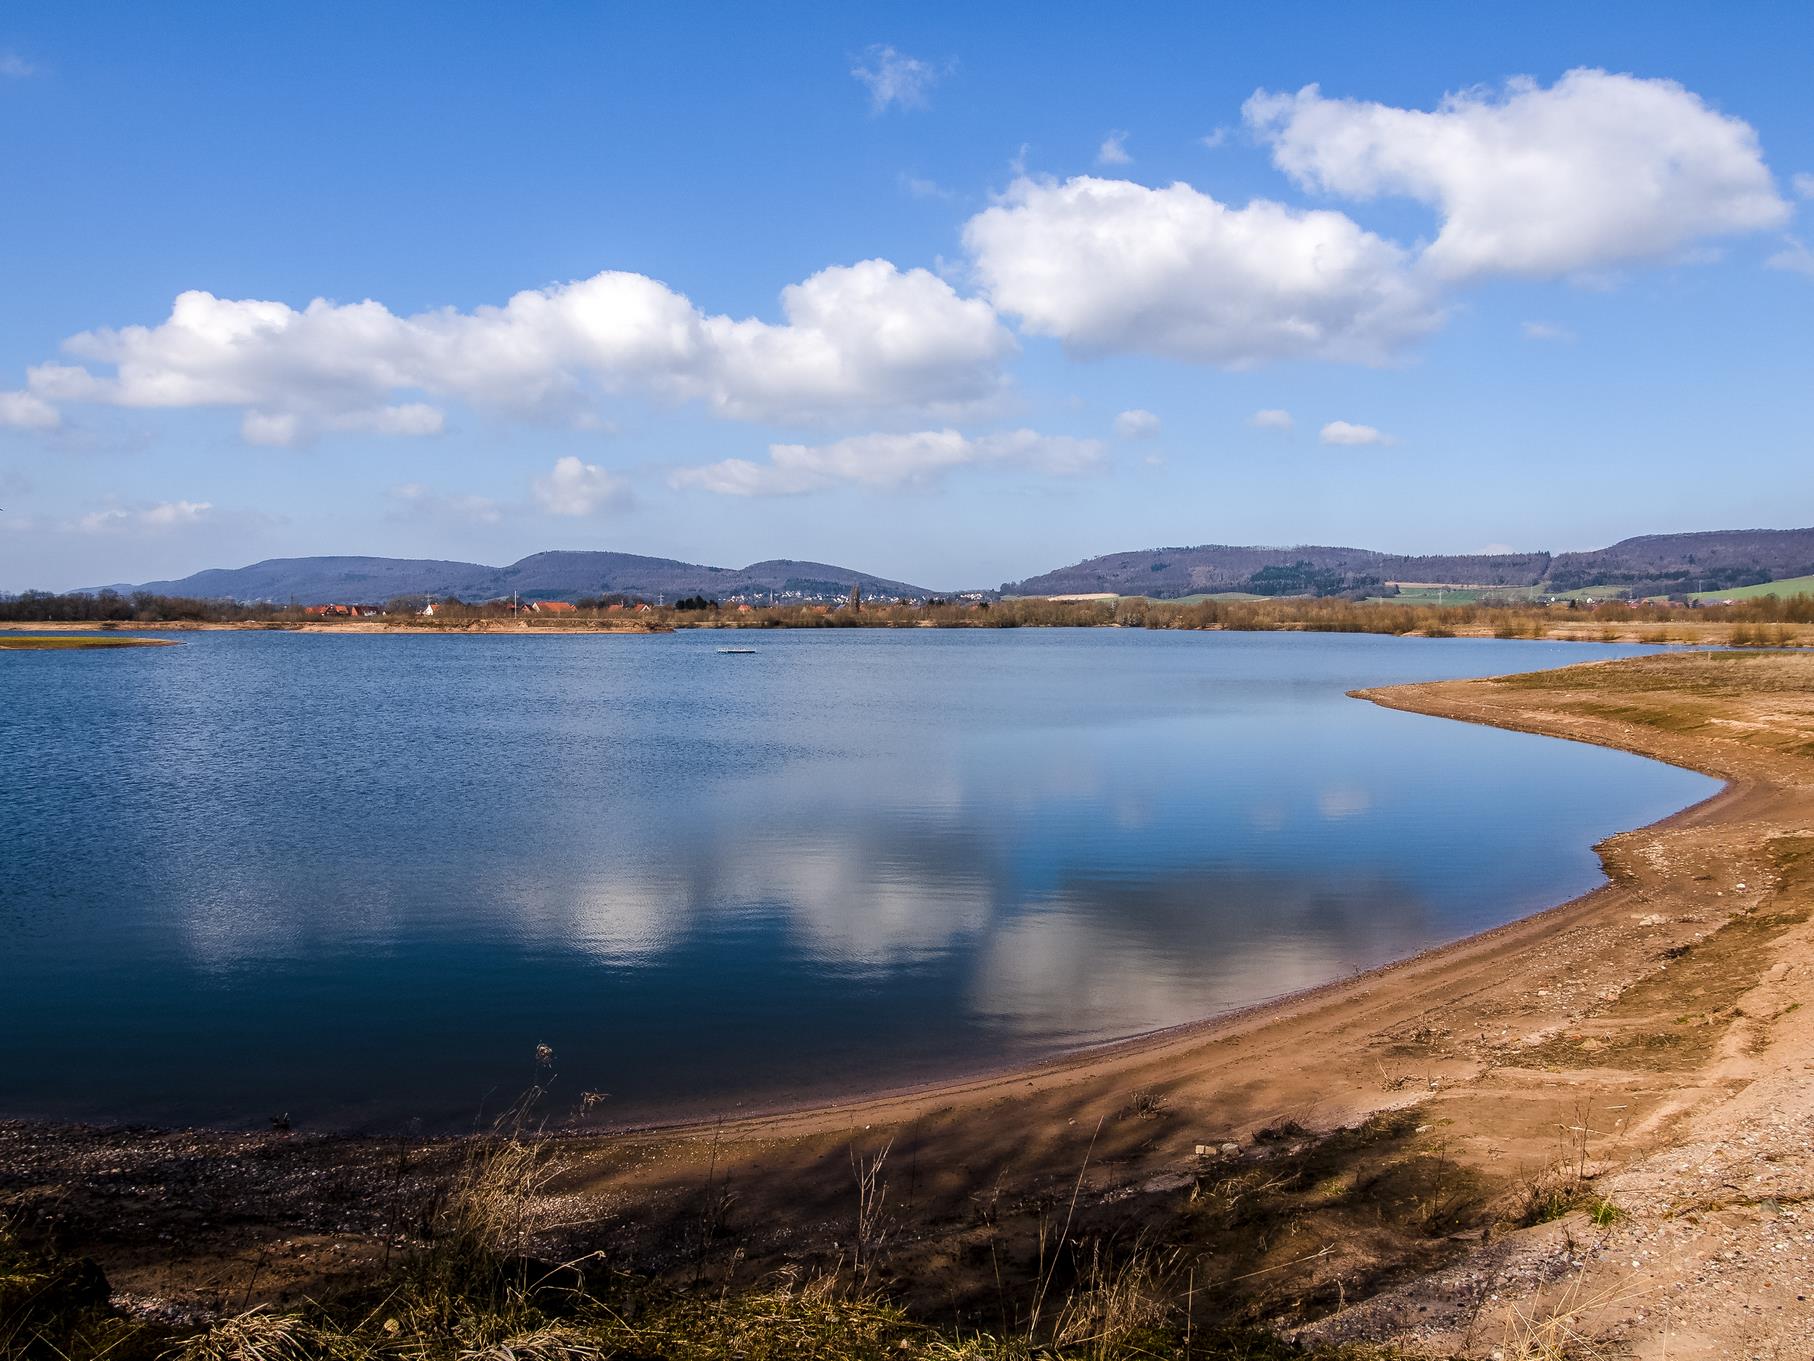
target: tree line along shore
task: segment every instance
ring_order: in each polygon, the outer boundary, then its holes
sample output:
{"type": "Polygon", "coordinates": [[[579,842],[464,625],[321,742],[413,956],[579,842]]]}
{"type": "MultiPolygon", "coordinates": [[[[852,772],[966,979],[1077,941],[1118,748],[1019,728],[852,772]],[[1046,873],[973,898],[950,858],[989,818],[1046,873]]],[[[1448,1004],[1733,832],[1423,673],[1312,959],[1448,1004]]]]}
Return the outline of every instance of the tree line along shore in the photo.
{"type": "Polygon", "coordinates": [[[193,627],[425,632],[660,632],[678,629],[1135,627],[1147,629],[1344,632],[1439,637],[1462,636],[1748,646],[1798,646],[1814,643],[1814,596],[1770,596],[1694,606],[1614,601],[1415,603],[1301,597],[1176,601],[1135,597],[1071,600],[1042,598],[932,599],[923,602],[863,601],[762,605],[695,598],[665,603],[609,596],[535,603],[398,600],[379,606],[306,607],[139,594],[54,594],[35,592],[0,599],[0,626],[102,629],[193,627]]]}

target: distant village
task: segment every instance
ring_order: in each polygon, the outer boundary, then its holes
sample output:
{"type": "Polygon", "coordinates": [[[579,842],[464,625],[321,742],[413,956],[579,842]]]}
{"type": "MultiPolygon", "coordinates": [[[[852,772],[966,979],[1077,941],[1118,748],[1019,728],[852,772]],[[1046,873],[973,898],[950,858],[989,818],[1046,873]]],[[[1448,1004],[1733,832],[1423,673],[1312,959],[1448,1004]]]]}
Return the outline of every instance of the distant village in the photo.
{"type": "MultiPolygon", "coordinates": [[[[301,613],[312,618],[371,618],[404,614],[432,617],[448,608],[449,602],[440,602],[430,599],[418,604],[412,602],[400,609],[396,601],[389,605],[331,603],[302,606],[301,613]]],[[[485,601],[482,607],[491,611],[513,614],[556,615],[577,615],[580,607],[572,602],[561,600],[521,601],[485,601]]],[[[645,602],[632,606],[613,604],[606,607],[607,612],[623,612],[627,609],[647,613],[653,608],[645,602]]],[[[453,604],[465,604],[454,600],[453,604]]]]}
{"type": "Polygon", "coordinates": [[[499,598],[473,603],[456,598],[406,597],[383,603],[325,603],[300,606],[303,616],[319,619],[352,619],[409,616],[434,617],[453,609],[466,614],[475,610],[492,616],[578,616],[582,611],[590,615],[648,615],[659,609],[686,611],[724,611],[747,615],[766,608],[804,608],[819,615],[861,609],[864,604],[931,607],[955,604],[981,606],[989,600],[989,593],[979,591],[958,593],[948,597],[923,597],[883,594],[866,597],[859,586],[852,586],[847,595],[828,599],[824,593],[795,591],[767,591],[733,594],[721,601],[699,595],[682,597],[672,602],[620,596],[582,597],[576,600],[499,598]]]}

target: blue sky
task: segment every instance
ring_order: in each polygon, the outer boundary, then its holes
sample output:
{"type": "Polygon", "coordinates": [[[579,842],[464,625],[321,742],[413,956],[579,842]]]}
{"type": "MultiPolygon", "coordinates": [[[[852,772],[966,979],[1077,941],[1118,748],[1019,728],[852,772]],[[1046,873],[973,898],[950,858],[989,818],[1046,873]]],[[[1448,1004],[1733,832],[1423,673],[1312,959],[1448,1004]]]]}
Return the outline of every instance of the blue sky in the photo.
{"type": "Polygon", "coordinates": [[[506,561],[543,548],[608,548],[735,565],[769,556],[814,557],[935,586],[993,585],[1102,551],[1198,542],[1346,543],[1409,551],[1593,547],[1636,532],[1814,523],[1814,118],[1805,84],[1814,13],[1807,5],[1198,5],[1143,10],[1137,24],[1098,5],[540,6],[80,7],[15,2],[0,12],[0,317],[0,590],[146,579],[273,556],[346,552],[506,561]]]}

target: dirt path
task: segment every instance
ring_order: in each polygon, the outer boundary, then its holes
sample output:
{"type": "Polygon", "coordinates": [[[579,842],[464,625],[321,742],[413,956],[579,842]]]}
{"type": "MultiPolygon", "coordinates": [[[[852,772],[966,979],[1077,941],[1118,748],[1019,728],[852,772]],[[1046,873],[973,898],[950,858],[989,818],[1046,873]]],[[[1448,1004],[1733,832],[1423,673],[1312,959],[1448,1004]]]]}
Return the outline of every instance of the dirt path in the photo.
{"type": "MultiPolygon", "coordinates": [[[[1363,696],[1395,707],[1618,746],[1723,776],[1727,790],[1684,814],[1603,844],[1610,885],[1546,913],[1270,1007],[1023,1072],[764,1118],[553,1142],[554,1177],[538,1210],[549,1253],[600,1251],[610,1260],[716,1287],[842,1264],[931,1314],[992,1323],[1023,1308],[1062,1239],[1064,1273],[1082,1272],[1083,1248],[1139,1261],[1212,1313],[1299,1326],[1306,1340],[1381,1339],[1433,1355],[1562,1355],[1531,1348],[1564,1331],[1640,1358],[1814,1355],[1814,1169],[1814,927],[1814,655],[1690,654],[1584,666],[1524,677],[1403,687],[1363,696]],[[861,1174],[885,1154],[866,1199],[861,1174]]],[[[99,1258],[118,1289],[180,1306],[316,1290],[374,1260],[451,1155],[447,1145],[264,1136],[115,1134],[0,1126],[0,1196],[60,1215],[65,1236],[99,1258]]]]}

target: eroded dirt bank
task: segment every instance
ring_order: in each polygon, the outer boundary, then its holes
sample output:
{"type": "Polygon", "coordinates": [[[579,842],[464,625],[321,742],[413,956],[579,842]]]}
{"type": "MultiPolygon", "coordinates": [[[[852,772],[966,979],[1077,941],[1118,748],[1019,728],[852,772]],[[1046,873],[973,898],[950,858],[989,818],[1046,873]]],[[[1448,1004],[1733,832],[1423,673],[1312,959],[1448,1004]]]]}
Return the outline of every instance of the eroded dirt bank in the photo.
{"type": "MultiPolygon", "coordinates": [[[[553,1260],[590,1252],[681,1286],[733,1290],[788,1270],[856,1273],[926,1317],[1014,1327],[1040,1295],[1109,1262],[1139,1262],[1148,1289],[1202,1319],[1239,1317],[1297,1329],[1307,1342],[1369,1340],[1432,1355],[1508,1355],[1564,1334],[1641,1357],[1807,1356],[1814,1338],[1814,1167],[1814,927],[1814,656],[1725,653],[1653,657],[1494,680],[1401,687],[1364,696],[1394,707],[1620,746],[1724,777],[1727,791],[1680,816],[1604,843],[1610,885],[1553,911],[1264,1010],[1017,1074],[767,1118],[548,1141],[551,1177],[534,1204],[538,1251],[553,1260]]],[[[114,1289],[147,1309],[196,1313],[332,1291],[407,1247],[460,1151],[453,1143],[49,1128],[0,1125],[0,1195],[24,1219],[101,1262],[114,1289]]]]}

